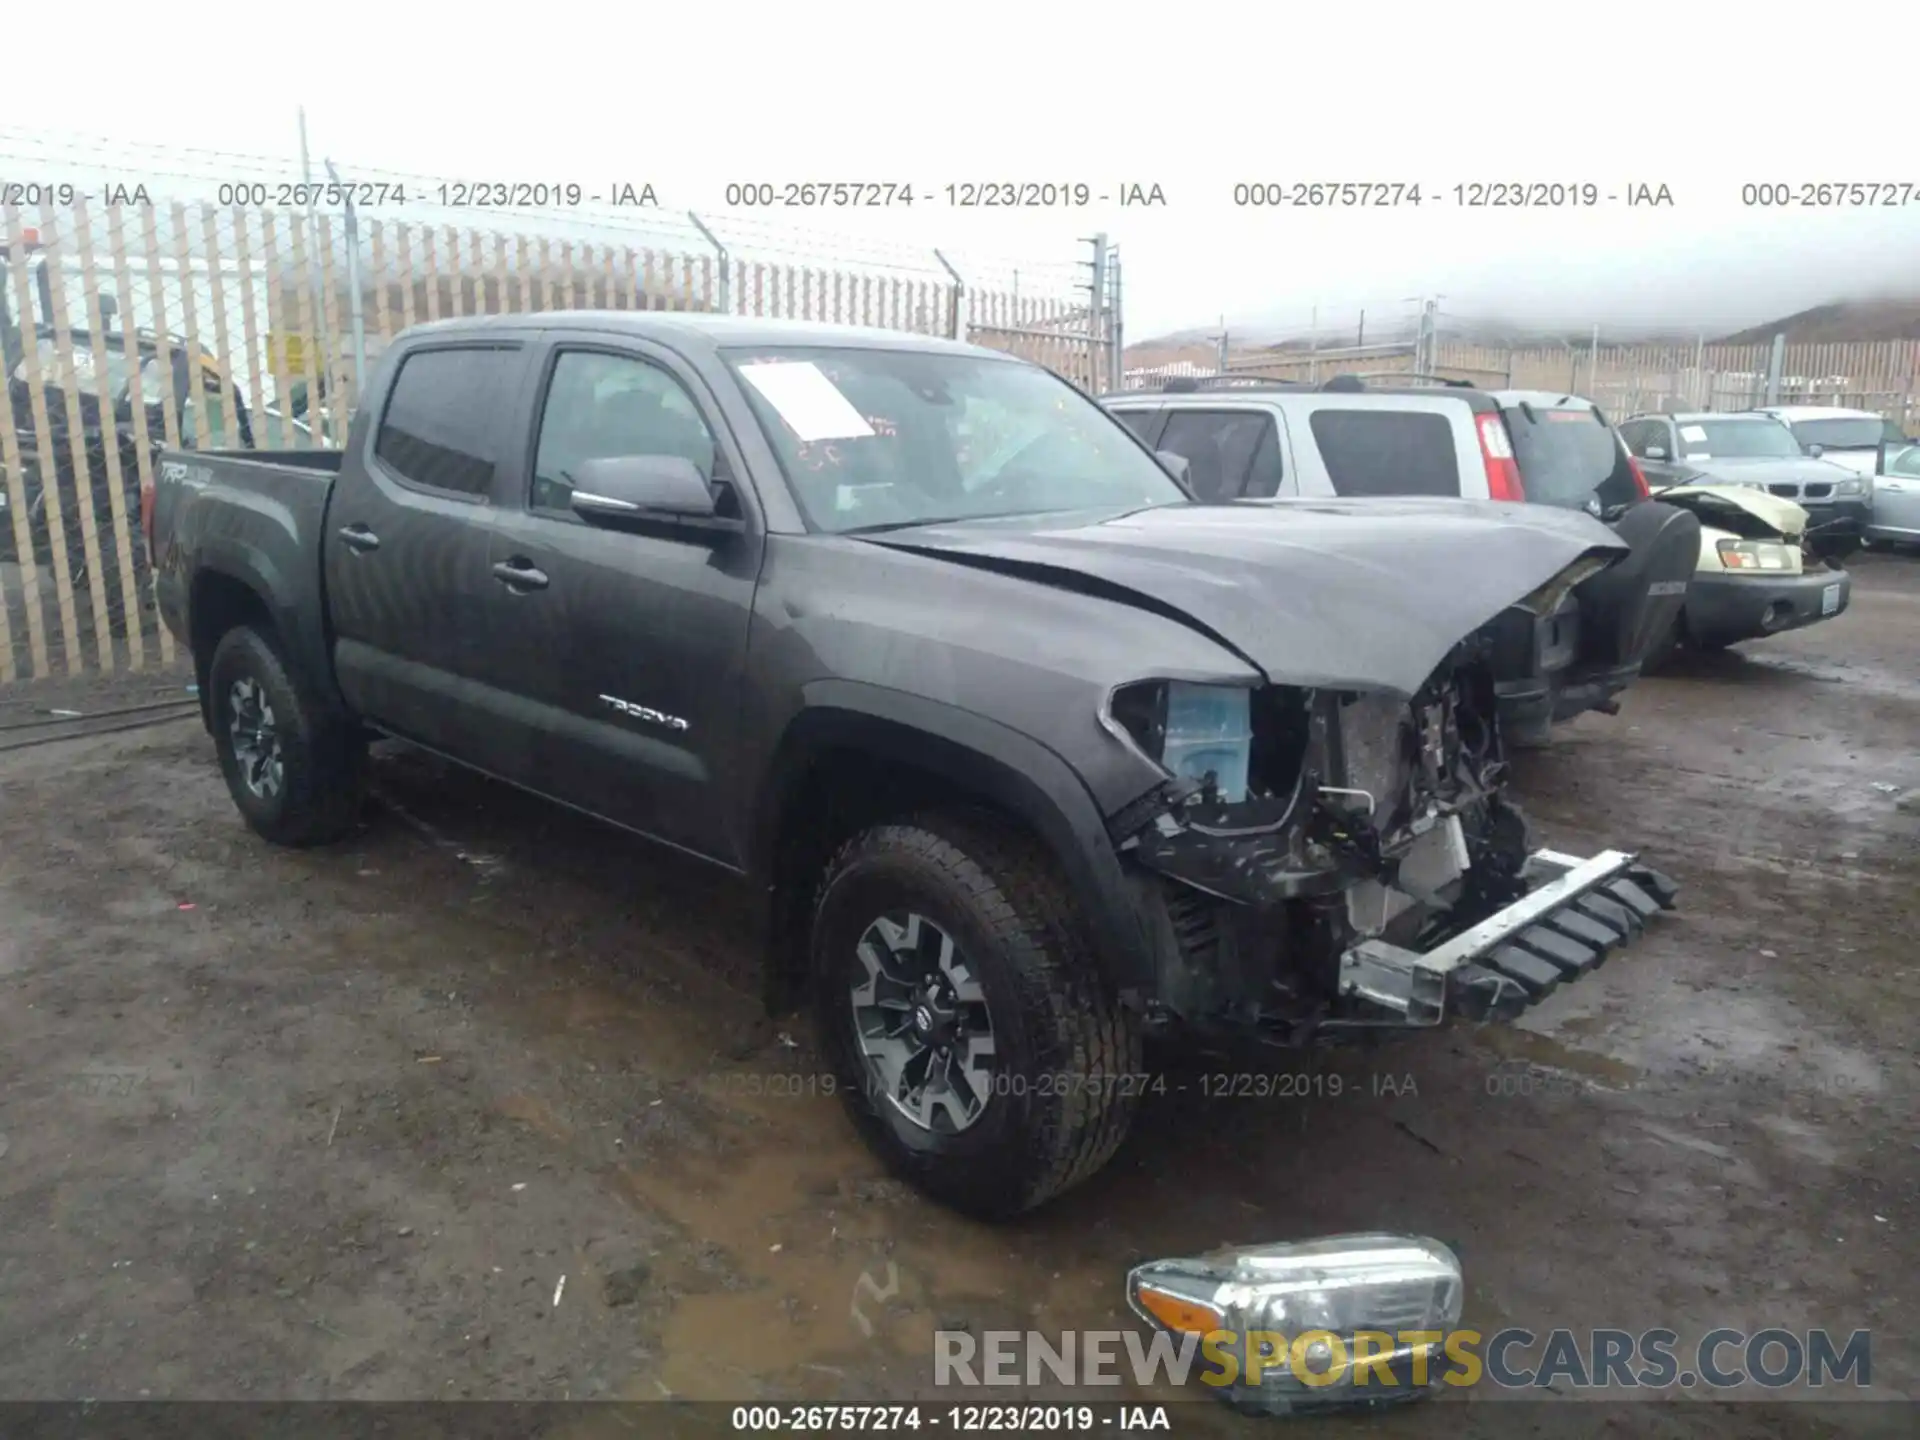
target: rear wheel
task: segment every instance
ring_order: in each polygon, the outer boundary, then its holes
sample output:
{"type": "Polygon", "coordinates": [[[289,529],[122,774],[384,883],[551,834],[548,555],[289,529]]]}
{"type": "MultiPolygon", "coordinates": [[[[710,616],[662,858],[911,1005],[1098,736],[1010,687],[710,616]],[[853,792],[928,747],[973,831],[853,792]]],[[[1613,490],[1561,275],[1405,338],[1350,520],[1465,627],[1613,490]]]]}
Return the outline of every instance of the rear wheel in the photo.
{"type": "Polygon", "coordinates": [[[937,1200],[980,1218],[1001,1219],[1032,1209],[1091,1176],[1109,1160],[1124,1138],[1141,1094],[1141,1043],[1137,1027],[1104,980],[1072,900],[1037,845],[989,819],[939,815],[871,828],[845,846],[830,866],[815,910],[811,946],[817,1024],[849,1112],[866,1142],[899,1174],[937,1200]]]}
{"type": "Polygon", "coordinates": [[[358,729],[341,717],[331,716],[299,687],[273,638],[259,629],[244,625],[227,632],[214,651],[208,675],[213,734],[223,774],[237,807],[254,831],[277,844],[300,847],[323,844],[348,834],[358,818],[365,751],[358,729]]]}

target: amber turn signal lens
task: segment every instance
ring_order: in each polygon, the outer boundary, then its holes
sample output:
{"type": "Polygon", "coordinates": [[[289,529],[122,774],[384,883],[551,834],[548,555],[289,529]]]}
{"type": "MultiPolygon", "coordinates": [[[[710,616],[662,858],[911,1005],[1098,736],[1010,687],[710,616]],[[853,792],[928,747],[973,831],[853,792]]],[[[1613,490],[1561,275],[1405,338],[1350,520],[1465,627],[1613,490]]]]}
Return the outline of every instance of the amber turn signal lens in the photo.
{"type": "Polygon", "coordinates": [[[1225,1328],[1223,1314],[1208,1305],[1142,1285],[1135,1292],[1139,1305],[1172,1332],[1205,1335],[1225,1328]]]}

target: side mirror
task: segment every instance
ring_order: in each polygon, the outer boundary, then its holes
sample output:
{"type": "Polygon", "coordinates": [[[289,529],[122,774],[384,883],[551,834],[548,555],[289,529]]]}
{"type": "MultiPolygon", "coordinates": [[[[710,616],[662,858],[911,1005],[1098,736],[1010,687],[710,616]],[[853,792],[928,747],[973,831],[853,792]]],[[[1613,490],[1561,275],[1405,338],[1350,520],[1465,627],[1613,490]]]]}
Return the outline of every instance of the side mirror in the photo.
{"type": "Polygon", "coordinates": [[[1189,463],[1185,457],[1170,451],[1155,451],[1156,458],[1167,472],[1184,485],[1188,482],[1190,471],[1189,463]]]}
{"type": "Polygon", "coordinates": [[[103,330],[111,330],[118,311],[116,297],[110,292],[102,292],[98,299],[98,303],[101,316],[103,330]]]}
{"type": "Polygon", "coordinates": [[[571,476],[570,508],[586,522],[613,528],[674,523],[709,529],[738,530],[740,522],[719,517],[714,493],[695,465],[684,457],[664,455],[633,455],[591,459],[580,464],[571,476]]]}
{"type": "Polygon", "coordinates": [[[1644,448],[1643,458],[1656,461],[1664,461],[1668,459],[1668,453],[1664,447],[1657,445],[1649,445],[1644,448]]]}
{"type": "Polygon", "coordinates": [[[1824,454],[1824,448],[1821,444],[1815,443],[1808,446],[1806,452],[1809,457],[1818,459],[1824,454]]]}

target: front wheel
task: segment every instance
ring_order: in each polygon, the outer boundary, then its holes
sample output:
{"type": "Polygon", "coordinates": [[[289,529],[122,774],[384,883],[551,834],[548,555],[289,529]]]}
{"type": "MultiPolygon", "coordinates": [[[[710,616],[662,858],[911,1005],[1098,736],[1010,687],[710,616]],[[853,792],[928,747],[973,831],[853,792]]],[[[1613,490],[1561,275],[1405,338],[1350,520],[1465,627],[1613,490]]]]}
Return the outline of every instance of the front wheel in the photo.
{"type": "Polygon", "coordinates": [[[987,818],[936,816],[874,827],[853,839],[833,861],[814,912],[811,948],[817,1023],[841,1093],[862,1136],[891,1168],[935,1199],[981,1219],[1005,1219],[1036,1207],[1099,1171],[1123,1141],[1143,1088],[1139,1029],[1104,979],[1076,908],[1045,854],[1033,842],[987,818]]]}
{"type": "Polygon", "coordinates": [[[237,807],[254,831],[277,844],[304,848],[346,836],[358,818],[365,748],[357,728],[341,717],[330,716],[301,689],[275,641],[263,631],[243,625],[228,632],[216,646],[207,674],[213,734],[224,777],[237,807]]]}

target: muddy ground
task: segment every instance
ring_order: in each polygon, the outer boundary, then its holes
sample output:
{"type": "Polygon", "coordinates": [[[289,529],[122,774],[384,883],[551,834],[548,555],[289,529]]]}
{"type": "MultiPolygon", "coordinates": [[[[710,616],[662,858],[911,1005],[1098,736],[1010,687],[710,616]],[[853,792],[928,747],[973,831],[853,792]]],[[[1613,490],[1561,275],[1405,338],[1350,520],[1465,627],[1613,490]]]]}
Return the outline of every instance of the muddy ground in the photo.
{"type": "MultiPolygon", "coordinates": [[[[1685,884],[1679,912],[1518,1028],[1456,1029],[1325,1061],[1306,1098],[1159,1096],[1108,1173],[1041,1215],[1000,1230],[955,1220],[883,1175],[824,1093],[805,1029],[760,1021],[747,911],[738,896],[610,831],[404,752],[382,758],[377,805],[356,840],[319,854],[276,851],[242,828],[194,721],[0,754],[0,1398],[897,1398],[931,1395],[932,1329],[1129,1327],[1120,1287],[1128,1263],[1217,1244],[1371,1228],[1412,1229],[1456,1244],[1469,1274],[1468,1325],[1873,1329],[1873,1394],[1919,1394],[1920,1192],[1920,557],[1867,556],[1858,564],[1853,610],[1834,622],[1641,682],[1617,718],[1587,717],[1520,766],[1520,798],[1561,848],[1636,847],[1685,884]]],[[[1885,1406],[1755,1408],[1694,1397],[1623,1421],[1594,1401],[1565,1396],[1527,1412],[1555,1434],[1901,1433],[1885,1406]]],[[[51,706],[90,709],[176,699],[182,676],[0,690],[0,746],[49,732],[11,729],[51,706]]],[[[1348,1424],[1346,1433],[1435,1434],[1462,1418],[1460,1398],[1348,1424]]],[[[1189,1429],[1258,1430],[1209,1403],[1180,1413],[1189,1429]]],[[[1265,1068],[1297,1077],[1309,1062],[1276,1054],[1265,1068]]]]}

